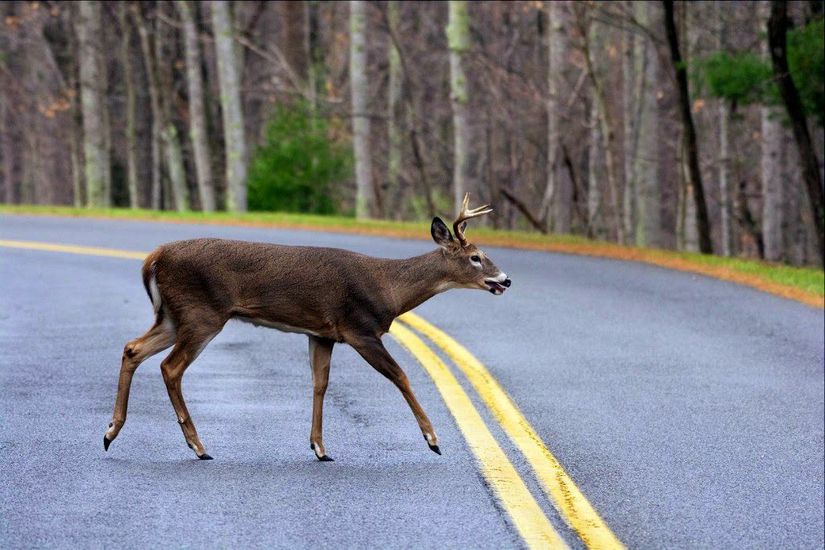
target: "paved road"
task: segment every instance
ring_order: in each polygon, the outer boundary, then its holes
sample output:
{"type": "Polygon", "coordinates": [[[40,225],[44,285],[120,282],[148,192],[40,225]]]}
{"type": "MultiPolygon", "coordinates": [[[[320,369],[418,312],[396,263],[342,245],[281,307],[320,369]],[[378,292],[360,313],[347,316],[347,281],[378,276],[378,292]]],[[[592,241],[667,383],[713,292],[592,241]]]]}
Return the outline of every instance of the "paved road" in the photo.
{"type": "MultiPolygon", "coordinates": [[[[0,547],[208,546],[325,547],[519,547],[522,540],[483,479],[453,418],[429,378],[406,352],[387,338],[390,351],[400,360],[438,432],[443,456],[429,453],[400,394],[345,346],[336,346],[326,408],[325,443],[335,463],[317,463],[307,445],[312,390],[304,337],[231,322],[187,372],[184,391],[199,432],[215,461],[198,462],[184,445],[154,357],[137,370],[131,396],[129,421],[107,454],[100,438],[110,418],[122,345],[151,325],[151,309],[139,278],[139,261],[0,248],[0,547]]],[[[823,542],[823,311],[731,284],[633,263],[540,253],[489,249],[488,254],[514,279],[513,287],[502,298],[474,291],[452,291],[434,298],[416,311],[470,349],[496,377],[615,534],[631,548],[700,547],[822,548],[823,542]]],[[[207,226],[1,216],[0,238],[144,250],[169,240],[201,236],[337,246],[386,257],[402,257],[430,250],[429,243],[307,232],[207,226]]],[[[486,411],[483,417],[559,532],[573,548],[583,546],[541,496],[541,491],[522,459],[486,411]]]]}

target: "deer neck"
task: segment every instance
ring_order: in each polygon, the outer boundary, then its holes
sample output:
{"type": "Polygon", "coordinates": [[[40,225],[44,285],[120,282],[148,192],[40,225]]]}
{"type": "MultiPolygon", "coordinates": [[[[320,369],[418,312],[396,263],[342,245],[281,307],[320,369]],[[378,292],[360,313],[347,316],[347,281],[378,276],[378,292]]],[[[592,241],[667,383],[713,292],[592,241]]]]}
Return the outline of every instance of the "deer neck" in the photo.
{"type": "Polygon", "coordinates": [[[442,256],[442,251],[439,249],[423,255],[401,260],[388,260],[389,264],[386,270],[388,277],[389,292],[392,297],[394,305],[397,311],[396,315],[400,315],[416,307],[425,301],[437,294],[451,288],[449,274],[442,256]]]}

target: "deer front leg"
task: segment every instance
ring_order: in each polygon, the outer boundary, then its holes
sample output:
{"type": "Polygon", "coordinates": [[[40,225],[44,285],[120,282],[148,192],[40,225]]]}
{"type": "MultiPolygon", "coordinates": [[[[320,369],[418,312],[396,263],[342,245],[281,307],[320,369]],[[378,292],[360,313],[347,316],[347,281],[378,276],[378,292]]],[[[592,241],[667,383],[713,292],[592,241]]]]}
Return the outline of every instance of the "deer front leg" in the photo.
{"type": "Polygon", "coordinates": [[[427,416],[415,397],[406,375],[382,344],[380,338],[376,336],[348,343],[373,367],[397,386],[411,409],[418,423],[424,437],[430,449],[440,455],[440,450],[437,444],[437,438],[431,423],[427,416]]]}
{"type": "Polygon", "coordinates": [[[104,436],[104,449],[108,450],[111,443],[117,436],[126,420],[130,388],[134,372],[144,360],[166,349],[174,343],[175,331],[172,323],[168,322],[158,322],[144,335],[127,343],[123,352],[116,400],[112,419],[104,436]]]}
{"type": "Polygon", "coordinates": [[[315,453],[319,461],[334,461],[331,457],[325,453],[322,434],[323,412],[323,402],[328,383],[331,357],[334,341],[332,340],[313,336],[309,336],[309,357],[313,381],[313,396],[312,425],[310,437],[310,447],[315,453]]]}

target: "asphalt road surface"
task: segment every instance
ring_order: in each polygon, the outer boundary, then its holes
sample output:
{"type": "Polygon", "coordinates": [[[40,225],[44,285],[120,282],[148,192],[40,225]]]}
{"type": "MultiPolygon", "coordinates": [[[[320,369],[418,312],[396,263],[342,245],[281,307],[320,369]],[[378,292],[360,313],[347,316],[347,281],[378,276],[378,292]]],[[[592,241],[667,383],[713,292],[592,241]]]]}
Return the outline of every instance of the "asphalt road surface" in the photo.
{"type": "MultiPolygon", "coordinates": [[[[212,461],[198,461],[184,443],[158,368],[162,354],[145,362],[135,374],[126,426],[106,454],[100,439],[111,417],[123,345],[149,328],[153,312],[143,288],[136,260],[0,247],[0,547],[307,547],[504,548],[524,545],[504,506],[497,500],[433,382],[408,352],[386,336],[387,347],[402,365],[438,433],[443,456],[429,452],[399,392],[346,346],[336,345],[325,411],[325,445],[336,462],[318,463],[308,447],[312,391],[305,337],[232,322],[208,347],[183,378],[187,404],[212,461]]],[[[504,297],[471,290],[447,291],[415,310],[456,339],[488,367],[616,536],[631,548],[823,548],[823,311],[733,284],[635,263],[525,251],[486,249],[514,283],[504,297]]],[[[0,238],[145,251],[167,241],[202,236],[341,247],[383,257],[403,257],[428,251],[433,243],[312,232],[154,223],[0,216],[0,238]]],[[[546,498],[523,458],[464,381],[465,387],[491,430],[552,523],[571,548],[585,547],[546,498]]]]}

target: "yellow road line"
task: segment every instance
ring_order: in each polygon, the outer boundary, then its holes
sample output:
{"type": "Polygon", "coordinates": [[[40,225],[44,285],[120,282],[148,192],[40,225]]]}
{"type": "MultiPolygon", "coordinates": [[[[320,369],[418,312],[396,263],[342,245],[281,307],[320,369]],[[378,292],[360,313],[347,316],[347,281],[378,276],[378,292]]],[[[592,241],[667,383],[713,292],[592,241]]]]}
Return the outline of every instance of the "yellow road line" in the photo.
{"type": "MultiPolygon", "coordinates": [[[[526,543],[531,547],[566,548],[565,544],[553,528],[494,438],[470,400],[448,368],[435,353],[413,333],[396,322],[389,332],[416,357],[434,381],[478,460],[483,474],[498,495],[526,543]]],[[[497,407],[491,406],[490,395],[479,390],[478,381],[469,375],[467,364],[477,363],[476,370],[486,374],[487,385],[496,387],[513,410],[522,420],[536,440],[540,442],[534,431],[482,365],[465,349],[448,336],[416,315],[408,312],[401,319],[428,336],[435,343],[444,349],[468,377],[513,441],[519,442],[508,429],[509,421],[501,422],[514,414],[502,415],[497,407]]],[[[0,240],[0,247],[68,253],[141,260],[147,255],[143,252],[74,245],[67,245],[29,241],[0,240]]],[[[560,471],[566,481],[561,480],[557,484],[572,497],[578,496],[574,510],[580,508],[582,501],[603,526],[601,521],[549,451],[539,443],[556,467],[548,472],[560,471]]],[[[595,547],[594,542],[602,539],[576,530],[588,546],[595,547]]],[[[608,533],[615,542],[614,546],[622,546],[605,525],[599,531],[608,533]]],[[[582,521],[574,522],[560,505],[563,514],[574,527],[582,521]]],[[[519,445],[535,469],[539,470],[529,454],[519,445]]],[[[589,531],[598,525],[591,526],[585,513],[584,521],[589,531]]],[[[539,477],[546,487],[548,483],[539,473],[539,477]]]]}
{"type": "Polygon", "coordinates": [[[398,318],[423,334],[444,351],[468,379],[509,437],[525,456],[541,483],[562,516],[577,533],[588,548],[623,548],[622,544],[588,501],[509,396],[482,363],[454,339],[416,314],[407,313],[398,318]]]}
{"type": "Polygon", "coordinates": [[[135,251],[129,251],[113,249],[74,245],[67,245],[29,241],[4,240],[0,240],[0,247],[57,252],[111,257],[143,260],[148,253],[135,251]]]}
{"type": "Polygon", "coordinates": [[[463,434],[470,448],[477,459],[483,476],[493,489],[527,545],[531,548],[568,548],[552,526],[521,478],[491,433],[471,401],[447,366],[417,335],[397,322],[391,326],[390,334],[416,358],[432,379],[463,434]]]}

